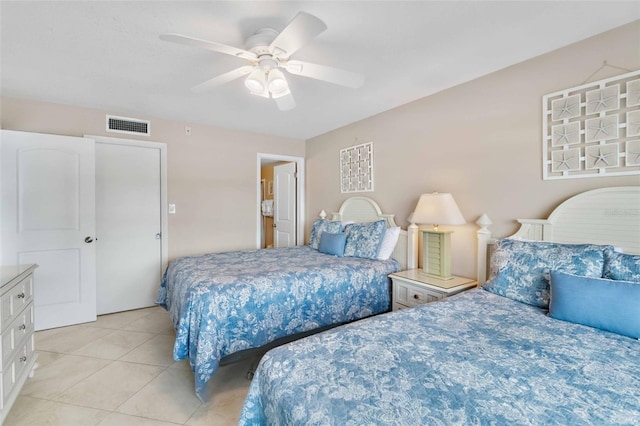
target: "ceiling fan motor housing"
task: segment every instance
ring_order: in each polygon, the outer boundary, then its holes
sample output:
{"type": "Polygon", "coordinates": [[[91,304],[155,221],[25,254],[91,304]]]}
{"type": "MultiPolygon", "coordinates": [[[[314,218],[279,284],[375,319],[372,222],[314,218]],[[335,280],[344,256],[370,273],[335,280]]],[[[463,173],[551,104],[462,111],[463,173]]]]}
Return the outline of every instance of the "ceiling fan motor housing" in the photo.
{"type": "Polygon", "coordinates": [[[279,64],[279,61],[271,55],[269,54],[265,54],[267,55],[261,55],[258,59],[258,65],[261,70],[266,73],[267,73],[273,69],[278,68],[279,64]]]}
{"type": "Polygon", "coordinates": [[[245,40],[245,45],[247,50],[252,52],[259,56],[272,53],[269,50],[269,46],[275,39],[279,33],[278,31],[272,28],[262,28],[252,35],[245,40]]]}

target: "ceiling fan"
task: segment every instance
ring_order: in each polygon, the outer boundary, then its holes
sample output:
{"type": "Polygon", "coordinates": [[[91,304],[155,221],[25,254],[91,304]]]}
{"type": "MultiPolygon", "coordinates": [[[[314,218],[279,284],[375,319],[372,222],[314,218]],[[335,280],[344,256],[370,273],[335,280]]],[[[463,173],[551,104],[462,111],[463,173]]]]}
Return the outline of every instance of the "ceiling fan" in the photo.
{"type": "Polygon", "coordinates": [[[275,100],[280,110],[285,111],[295,108],[295,102],[282,69],[291,74],[312,78],[351,88],[359,88],[364,82],[364,77],[359,74],[336,68],[290,59],[294,53],[327,28],[322,20],[305,12],[299,12],[280,33],[272,28],[264,28],[259,30],[245,41],[246,50],[227,45],[174,33],[160,35],[161,40],[203,48],[248,60],[250,64],[219,75],[192,88],[193,92],[203,92],[245,76],[245,85],[252,94],[275,100]]]}

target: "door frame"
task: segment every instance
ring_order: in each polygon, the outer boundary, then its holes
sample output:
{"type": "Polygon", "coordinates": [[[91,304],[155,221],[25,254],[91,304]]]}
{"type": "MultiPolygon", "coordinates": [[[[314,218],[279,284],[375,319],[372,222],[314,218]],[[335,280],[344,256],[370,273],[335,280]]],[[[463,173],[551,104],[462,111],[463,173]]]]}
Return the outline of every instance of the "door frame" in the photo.
{"type": "Polygon", "coordinates": [[[261,153],[257,153],[256,194],[256,248],[261,248],[261,225],[262,221],[261,206],[261,169],[263,160],[293,162],[297,163],[296,171],[297,175],[296,184],[296,241],[296,245],[304,245],[304,233],[305,225],[304,221],[305,191],[305,164],[304,157],[300,157],[284,155],[261,153]]]}
{"type": "Polygon", "coordinates": [[[117,145],[136,146],[148,148],[155,148],[160,150],[160,201],[161,223],[161,274],[167,268],[168,262],[168,225],[167,180],[167,147],[166,143],[150,141],[144,141],[103,136],[87,135],[83,136],[94,139],[95,143],[99,143],[117,145]]]}

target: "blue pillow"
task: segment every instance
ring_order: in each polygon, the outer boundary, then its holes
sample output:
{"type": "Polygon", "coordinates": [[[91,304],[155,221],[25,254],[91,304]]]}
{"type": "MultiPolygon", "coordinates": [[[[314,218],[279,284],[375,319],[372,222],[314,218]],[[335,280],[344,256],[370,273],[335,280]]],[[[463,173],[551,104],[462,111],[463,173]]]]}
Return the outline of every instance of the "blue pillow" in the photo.
{"type": "Polygon", "coordinates": [[[624,281],[592,278],[551,271],[551,297],[549,315],[554,318],[584,325],[635,338],[640,338],[640,284],[624,281]]]}
{"type": "Polygon", "coordinates": [[[319,245],[318,248],[319,252],[327,254],[334,255],[339,257],[343,257],[347,235],[343,233],[337,233],[323,232],[320,237],[319,245]]]}
{"type": "Polygon", "coordinates": [[[310,240],[309,244],[313,249],[318,249],[318,247],[321,235],[324,232],[328,232],[337,233],[341,231],[342,226],[340,221],[330,221],[326,219],[318,219],[313,223],[310,235],[310,240]]]}
{"type": "Polygon", "coordinates": [[[383,219],[375,222],[357,223],[346,225],[344,231],[347,237],[344,256],[360,257],[362,258],[377,259],[378,250],[382,242],[386,228],[386,223],[383,219]]]}
{"type": "Polygon", "coordinates": [[[628,281],[636,283],[640,283],[640,255],[625,254],[615,251],[613,247],[609,247],[604,251],[605,259],[603,278],[628,281]]]}
{"type": "Polygon", "coordinates": [[[529,241],[510,239],[499,240],[491,260],[491,277],[484,289],[494,293],[517,301],[544,308],[548,308],[549,300],[549,271],[553,269],[578,275],[601,278],[603,271],[605,246],[586,244],[565,244],[541,241],[529,241]]]}

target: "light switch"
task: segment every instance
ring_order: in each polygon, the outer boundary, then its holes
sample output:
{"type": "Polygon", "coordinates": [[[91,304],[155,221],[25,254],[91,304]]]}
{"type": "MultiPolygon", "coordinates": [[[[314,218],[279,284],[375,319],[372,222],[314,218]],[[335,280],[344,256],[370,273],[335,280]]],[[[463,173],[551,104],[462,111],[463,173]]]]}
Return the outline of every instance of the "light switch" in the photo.
{"type": "Polygon", "coordinates": [[[176,208],[175,204],[169,204],[168,211],[169,214],[175,214],[176,212],[176,208]]]}

